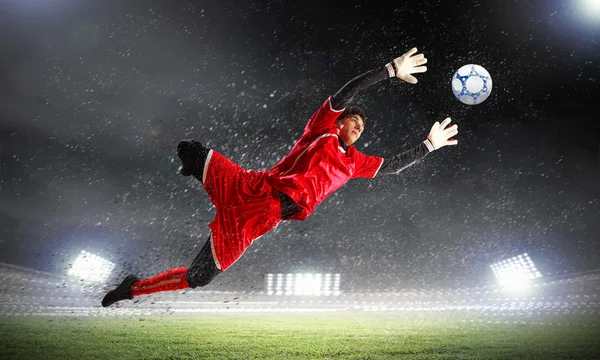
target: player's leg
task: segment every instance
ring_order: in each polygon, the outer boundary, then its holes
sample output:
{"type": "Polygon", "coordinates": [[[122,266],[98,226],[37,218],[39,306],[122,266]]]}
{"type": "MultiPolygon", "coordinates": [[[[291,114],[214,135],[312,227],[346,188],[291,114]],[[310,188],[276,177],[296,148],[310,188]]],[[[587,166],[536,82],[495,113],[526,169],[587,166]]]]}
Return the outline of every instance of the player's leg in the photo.
{"type": "Polygon", "coordinates": [[[149,294],[162,291],[170,291],[188,288],[186,280],[187,268],[181,267],[172,269],[147,279],[141,280],[134,275],[127,276],[119,286],[106,294],[102,301],[102,306],[107,307],[118,301],[129,299],[130,300],[137,296],[144,294],[149,294]]]}
{"type": "Polygon", "coordinates": [[[210,283],[216,276],[222,272],[216,265],[213,256],[211,245],[211,239],[209,238],[204,245],[188,269],[186,276],[187,285],[191,288],[201,287],[210,283]]]}
{"type": "Polygon", "coordinates": [[[241,182],[243,184],[244,176],[248,172],[226,157],[215,151],[205,147],[199,142],[195,140],[183,140],[178,144],[177,153],[182,163],[179,171],[182,175],[187,176],[192,175],[202,183],[212,203],[217,207],[228,207],[236,204],[240,199],[236,198],[235,194],[241,182]]]}
{"type": "Polygon", "coordinates": [[[141,280],[133,284],[131,288],[131,293],[132,297],[159,292],[176,290],[188,288],[195,288],[199,286],[204,286],[211,282],[221,271],[217,268],[213,259],[210,242],[210,237],[206,242],[189,268],[180,268],[172,269],[149,279],[141,280]]]}
{"type": "Polygon", "coordinates": [[[147,279],[141,280],[137,277],[133,275],[128,275],[119,286],[107,294],[102,301],[102,306],[106,307],[118,301],[128,299],[130,300],[137,296],[159,292],[178,290],[188,288],[195,288],[199,286],[204,286],[211,282],[221,271],[217,268],[213,259],[210,242],[209,238],[189,268],[182,267],[172,269],[147,279]]]}
{"type": "Polygon", "coordinates": [[[182,164],[179,169],[179,172],[184,176],[188,176],[192,175],[197,179],[202,182],[203,173],[206,161],[210,151],[211,150],[205,147],[198,141],[191,139],[189,140],[184,140],[180,141],[177,147],[177,152],[182,164]]]}

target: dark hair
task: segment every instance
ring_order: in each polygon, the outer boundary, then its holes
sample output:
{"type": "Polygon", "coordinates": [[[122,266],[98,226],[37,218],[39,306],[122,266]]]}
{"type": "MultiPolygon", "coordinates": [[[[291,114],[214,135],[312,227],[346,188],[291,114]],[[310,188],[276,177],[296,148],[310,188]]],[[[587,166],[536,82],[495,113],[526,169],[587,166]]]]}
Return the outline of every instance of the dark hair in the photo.
{"type": "Polygon", "coordinates": [[[362,119],[364,124],[365,121],[366,123],[366,114],[364,110],[359,107],[355,106],[348,106],[336,120],[337,121],[341,121],[344,117],[352,115],[359,115],[362,119]]]}

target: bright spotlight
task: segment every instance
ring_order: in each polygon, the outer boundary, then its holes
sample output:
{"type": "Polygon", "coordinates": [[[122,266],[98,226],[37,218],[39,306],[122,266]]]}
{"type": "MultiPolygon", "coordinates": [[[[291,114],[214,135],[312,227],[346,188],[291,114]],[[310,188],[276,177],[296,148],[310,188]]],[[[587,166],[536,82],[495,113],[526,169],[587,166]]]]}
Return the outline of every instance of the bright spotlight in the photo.
{"type": "Polygon", "coordinates": [[[527,286],[530,280],[538,278],[542,276],[540,272],[536,268],[534,264],[529,257],[527,253],[508,259],[490,266],[496,277],[499,284],[504,287],[511,289],[519,289],[527,286]]]}
{"type": "Polygon", "coordinates": [[[94,281],[105,281],[108,277],[115,266],[115,264],[92,253],[82,250],[69,270],[67,275],[78,277],[82,279],[94,281]]]}
{"type": "Polygon", "coordinates": [[[293,295],[293,274],[286,274],[285,293],[287,296],[293,295]]]}
{"type": "Polygon", "coordinates": [[[596,25],[600,24],[600,0],[580,0],[578,7],[577,12],[580,13],[581,20],[587,23],[591,23],[596,25]]]}
{"type": "Polygon", "coordinates": [[[582,0],[582,5],[587,11],[595,13],[596,15],[600,15],[600,0],[582,0]]]}
{"type": "Polygon", "coordinates": [[[267,274],[267,294],[269,295],[273,295],[273,274],[267,274]]]}
{"type": "Polygon", "coordinates": [[[300,273],[296,274],[267,274],[266,279],[266,292],[268,295],[303,296],[321,296],[340,295],[340,274],[323,274],[300,273]]]}

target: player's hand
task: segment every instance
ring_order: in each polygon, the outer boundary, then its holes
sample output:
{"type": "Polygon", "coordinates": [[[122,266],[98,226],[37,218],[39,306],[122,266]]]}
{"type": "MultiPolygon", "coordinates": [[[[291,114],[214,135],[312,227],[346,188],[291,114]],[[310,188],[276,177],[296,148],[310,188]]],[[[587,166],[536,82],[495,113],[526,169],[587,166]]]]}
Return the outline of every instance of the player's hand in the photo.
{"type": "Polygon", "coordinates": [[[411,84],[417,84],[417,79],[411,74],[418,73],[422,73],[427,70],[426,66],[423,66],[427,61],[423,54],[413,55],[417,52],[417,48],[413,48],[401,56],[393,60],[394,65],[396,73],[396,77],[401,79],[411,84]]]}
{"type": "Polygon", "coordinates": [[[458,141],[455,139],[450,139],[454,136],[458,134],[458,125],[455,124],[451,126],[447,127],[451,121],[450,117],[448,117],[440,124],[439,122],[435,122],[427,138],[431,143],[435,151],[436,150],[447,145],[457,145],[458,141]]]}

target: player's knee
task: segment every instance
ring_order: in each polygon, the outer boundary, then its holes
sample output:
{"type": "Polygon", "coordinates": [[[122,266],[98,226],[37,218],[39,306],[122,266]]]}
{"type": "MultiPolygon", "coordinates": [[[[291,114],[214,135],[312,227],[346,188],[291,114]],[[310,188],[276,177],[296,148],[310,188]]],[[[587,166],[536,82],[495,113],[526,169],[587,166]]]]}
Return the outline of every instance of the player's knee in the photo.
{"type": "Polygon", "coordinates": [[[182,140],[178,143],[177,150],[178,153],[183,153],[194,149],[198,147],[198,145],[202,146],[200,143],[194,140],[190,139],[185,139],[187,140],[182,140]]]}
{"type": "Polygon", "coordinates": [[[187,274],[186,275],[186,280],[190,288],[202,287],[207,285],[211,282],[214,277],[208,276],[207,277],[205,273],[197,273],[188,270],[187,274]]]}
{"type": "Polygon", "coordinates": [[[197,158],[203,162],[206,158],[210,150],[210,149],[204,146],[201,142],[194,140],[183,140],[178,143],[177,150],[177,154],[181,156],[185,155],[186,156],[191,156],[197,158]]]}

